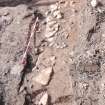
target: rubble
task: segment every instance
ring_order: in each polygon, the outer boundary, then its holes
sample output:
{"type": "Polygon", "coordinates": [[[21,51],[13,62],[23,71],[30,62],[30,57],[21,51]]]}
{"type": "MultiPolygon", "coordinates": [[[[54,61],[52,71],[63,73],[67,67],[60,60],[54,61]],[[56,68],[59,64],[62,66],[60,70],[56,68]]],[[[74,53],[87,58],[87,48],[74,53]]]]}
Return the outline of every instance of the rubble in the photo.
{"type": "Polygon", "coordinates": [[[50,9],[47,13],[46,24],[47,22],[46,27],[46,31],[45,36],[47,39],[47,41],[51,42],[55,39],[53,38],[55,35],[59,30],[60,25],[58,23],[56,19],[61,19],[62,17],[62,15],[59,9],[60,8],[58,3],[53,5],[52,6],[51,4],[50,9]],[[49,13],[49,11],[50,11],[50,12],[49,13]]]}

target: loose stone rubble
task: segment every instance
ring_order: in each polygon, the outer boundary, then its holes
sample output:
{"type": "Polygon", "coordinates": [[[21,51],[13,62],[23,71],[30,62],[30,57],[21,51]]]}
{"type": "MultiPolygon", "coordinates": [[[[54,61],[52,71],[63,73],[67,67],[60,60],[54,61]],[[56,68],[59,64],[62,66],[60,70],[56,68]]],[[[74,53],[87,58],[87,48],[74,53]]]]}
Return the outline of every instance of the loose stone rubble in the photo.
{"type": "Polygon", "coordinates": [[[50,6],[50,8],[49,12],[45,13],[47,14],[46,23],[47,23],[46,26],[46,31],[45,36],[49,42],[52,42],[53,41],[56,34],[59,30],[60,25],[59,24],[57,21],[57,19],[61,19],[62,17],[62,13],[61,15],[59,4],[57,3],[55,4],[50,6]]]}

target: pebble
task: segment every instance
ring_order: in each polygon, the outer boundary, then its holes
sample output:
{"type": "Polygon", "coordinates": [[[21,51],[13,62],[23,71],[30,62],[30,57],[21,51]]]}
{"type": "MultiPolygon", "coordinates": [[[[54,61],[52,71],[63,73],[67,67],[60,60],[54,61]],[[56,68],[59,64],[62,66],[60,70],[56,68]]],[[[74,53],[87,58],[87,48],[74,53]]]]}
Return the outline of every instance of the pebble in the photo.
{"type": "Polygon", "coordinates": [[[46,40],[50,42],[51,42],[55,39],[52,37],[51,37],[46,40]]]}
{"type": "Polygon", "coordinates": [[[51,25],[48,25],[46,27],[46,31],[47,33],[50,32],[56,31],[56,33],[59,29],[59,24],[57,23],[50,26],[51,25]]]}
{"type": "Polygon", "coordinates": [[[67,47],[67,45],[63,42],[61,45],[57,44],[56,43],[54,47],[59,48],[57,49],[62,49],[67,47]]]}
{"type": "Polygon", "coordinates": [[[58,3],[53,5],[52,6],[51,4],[50,9],[52,12],[58,9],[59,8],[58,3]]]}
{"type": "Polygon", "coordinates": [[[41,71],[37,76],[33,78],[33,81],[35,81],[40,84],[43,85],[47,85],[50,79],[50,77],[53,71],[53,68],[51,67],[47,67],[49,68],[44,68],[46,69],[42,70],[41,71]]]}
{"type": "Polygon", "coordinates": [[[47,105],[48,103],[48,93],[46,92],[41,98],[38,104],[39,105],[47,105]]]}
{"type": "Polygon", "coordinates": [[[51,31],[53,32],[49,32],[44,35],[46,36],[44,37],[49,38],[55,35],[56,33],[56,31],[51,31]]]}
{"type": "Polygon", "coordinates": [[[62,13],[58,14],[56,18],[58,19],[62,19],[64,17],[60,14],[62,13]]]}
{"type": "Polygon", "coordinates": [[[48,25],[46,26],[51,27],[57,23],[56,21],[51,21],[46,24],[48,25]]]}
{"type": "Polygon", "coordinates": [[[59,29],[59,24],[55,24],[53,27],[55,32],[56,30],[56,33],[59,29]]]}
{"type": "Polygon", "coordinates": [[[61,19],[62,17],[60,10],[57,10],[53,12],[53,16],[58,19],[61,19]]]}
{"type": "Polygon", "coordinates": [[[52,21],[53,19],[53,17],[52,16],[48,16],[46,19],[46,21],[47,23],[52,21]]]}
{"type": "Polygon", "coordinates": [[[96,0],[92,0],[91,2],[91,6],[94,7],[96,7],[98,3],[98,1],[96,0]]]}

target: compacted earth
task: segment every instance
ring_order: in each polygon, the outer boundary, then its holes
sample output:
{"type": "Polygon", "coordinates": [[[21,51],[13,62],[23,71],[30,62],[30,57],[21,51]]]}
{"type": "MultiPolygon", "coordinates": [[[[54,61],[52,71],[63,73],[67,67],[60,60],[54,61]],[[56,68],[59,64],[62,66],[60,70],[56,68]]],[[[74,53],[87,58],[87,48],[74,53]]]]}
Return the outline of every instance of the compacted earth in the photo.
{"type": "Polygon", "coordinates": [[[0,0],[0,105],[105,105],[105,43],[105,0],[42,0],[0,0]]]}

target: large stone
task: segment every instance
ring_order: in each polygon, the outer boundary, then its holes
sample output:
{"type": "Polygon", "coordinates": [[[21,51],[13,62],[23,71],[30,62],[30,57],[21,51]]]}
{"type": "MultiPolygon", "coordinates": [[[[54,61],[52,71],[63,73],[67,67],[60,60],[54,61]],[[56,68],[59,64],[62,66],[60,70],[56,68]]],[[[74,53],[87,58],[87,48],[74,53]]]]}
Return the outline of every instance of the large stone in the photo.
{"type": "Polygon", "coordinates": [[[41,98],[38,105],[48,105],[48,96],[47,91],[41,98]]]}
{"type": "Polygon", "coordinates": [[[52,67],[47,67],[49,68],[44,68],[46,69],[42,70],[41,71],[37,76],[33,78],[33,81],[35,81],[40,84],[43,85],[47,85],[49,81],[53,70],[52,67]]]}

